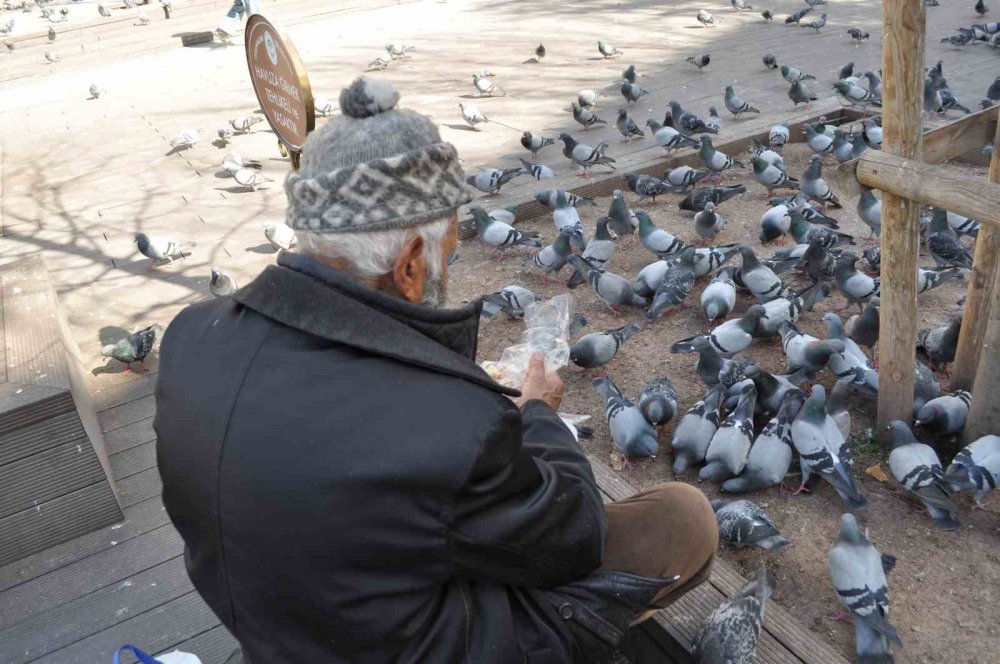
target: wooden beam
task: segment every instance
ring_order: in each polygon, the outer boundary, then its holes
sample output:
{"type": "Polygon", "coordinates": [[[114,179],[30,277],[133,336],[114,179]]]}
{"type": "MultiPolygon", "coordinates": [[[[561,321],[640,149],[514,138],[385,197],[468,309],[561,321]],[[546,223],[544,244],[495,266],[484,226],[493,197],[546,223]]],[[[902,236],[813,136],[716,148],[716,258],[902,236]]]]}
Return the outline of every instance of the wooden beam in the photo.
{"type": "MultiPolygon", "coordinates": [[[[919,206],[917,202],[901,196],[898,191],[884,190],[881,237],[882,261],[882,283],[880,313],[880,386],[878,398],[878,431],[883,442],[889,444],[888,423],[896,419],[911,421],[913,400],[916,333],[916,283],[919,230],[919,206]]],[[[883,69],[885,82],[883,100],[883,149],[892,154],[919,162],[923,156],[923,135],[921,121],[924,76],[923,69],[926,14],[925,0],[883,0],[883,69]]]]}
{"type": "Polygon", "coordinates": [[[976,112],[958,119],[950,123],[927,132],[924,136],[923,161],[929,164],[942,163],[973,150],[978,151],[989,142],[998,119],[999,106],[995,105],[987,109],[976,112]]]}
{"type": "Polygon", "coordinates": [[[894,195],[948,210],[977,220],[985,224],[1000,225],[1000,185],[978,179],[974,180],[945,167],[929,165],[882,151],[869,150],[857,161],[855,173],[858,181],[865,185],[894,195]]]}
{"type": "MultiPolygon", "coordinates": [[[[980,359],[972,391],[973,397],[963,435],[964,442],[970,442],[984,435],[1000,432],[1000,401],[997,396],[1000,385],[1000,306],[991,306],[987,315],[983,342],[980,353],[980,359]]],[[[993,293],[1000,292],[1000,270],[994,270],[993,293]]]]}
{"type": "MultiPolygon", "coordinates": [[[[970,277],[958,346],[950,382],[951,389],[969,389],[973,387],[980,356],[980,350],[984,342],[989,313],[996,291],[994,287],[1000,272],[1000,229],[992,225],[982,224],[976,241],[973,266],[970,277]]],[[[997,123],[994,138],[994,152],[990,162],[989,179],[990,183],[1000,183],[1000,123],[997,123]]]]}

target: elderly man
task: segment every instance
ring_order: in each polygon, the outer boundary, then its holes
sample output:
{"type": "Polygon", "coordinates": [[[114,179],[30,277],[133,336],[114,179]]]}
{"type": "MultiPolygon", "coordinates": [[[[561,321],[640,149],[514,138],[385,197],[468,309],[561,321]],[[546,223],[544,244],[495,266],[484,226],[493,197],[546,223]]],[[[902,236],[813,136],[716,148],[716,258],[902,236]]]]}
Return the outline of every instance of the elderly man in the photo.
{"type": "Polygon", "coordinates": [[[500,664],[606,661],[630,626],[706,579],[714,557],[718,535],[711,506],[698,490],[683,484],[666,485],[605,508],[584,453],[555,412],[563,383],[536,359],[519,394],[492,381],[475,363],[480,303],[453,310],[438,309],[445,299],[447,259],[457,245],[456,208],[469,200],[454,147],[442,141],[432,120],[411,111],[394,109],[399,95],[385,85],[361,78],[340,95],[343,113],[311,136],[302,154],[301,170],[287,177],[288,223],[299,233],[300,253],[286,253],[231,299],[193,304],[178,315],[163,338],[157,397],[158,458],[165,506],[186,544],[186,565],[195,587],[241,644],[245,659],[254,664],[433,662],[500,664]]]}

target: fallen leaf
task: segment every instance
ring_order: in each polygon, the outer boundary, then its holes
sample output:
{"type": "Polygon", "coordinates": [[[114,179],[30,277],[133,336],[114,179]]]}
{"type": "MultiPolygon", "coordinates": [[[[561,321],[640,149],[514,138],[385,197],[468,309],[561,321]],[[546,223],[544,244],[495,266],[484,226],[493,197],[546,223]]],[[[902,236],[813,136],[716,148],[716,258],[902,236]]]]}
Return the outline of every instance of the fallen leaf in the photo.
{"type": "Polygon", "coordinates": [[[870,467],[865,470],[865,474],[872,477],[880,482],[887,482],[889,478],[886,475],[881,469],[880,465],[877,464],[870,467]]]}

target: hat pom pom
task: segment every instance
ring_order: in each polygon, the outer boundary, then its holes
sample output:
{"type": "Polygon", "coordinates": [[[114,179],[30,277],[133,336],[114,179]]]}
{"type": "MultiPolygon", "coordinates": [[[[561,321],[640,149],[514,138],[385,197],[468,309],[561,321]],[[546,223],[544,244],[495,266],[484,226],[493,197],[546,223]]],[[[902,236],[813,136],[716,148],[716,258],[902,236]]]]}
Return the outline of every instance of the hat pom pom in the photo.
{"type": "Polygon", "coordinates": [[[365,118],[393,109],[400,99],[400,95],[391,85],[364,77],[359,77],[347,88],[341,91],[340,98],[340,106],[343,114],[350,117],[359,118],[365,118]]]}

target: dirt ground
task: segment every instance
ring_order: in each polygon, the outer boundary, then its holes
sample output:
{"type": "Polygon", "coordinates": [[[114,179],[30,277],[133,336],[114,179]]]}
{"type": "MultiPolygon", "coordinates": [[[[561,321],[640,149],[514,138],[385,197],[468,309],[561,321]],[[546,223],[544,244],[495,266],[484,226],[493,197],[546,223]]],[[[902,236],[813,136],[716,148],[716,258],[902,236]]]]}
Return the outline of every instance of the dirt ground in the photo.
{"type": "MultiPolygon", "coordinates": [[[[858,516],[878,549],[899,559],[889,579],[892,622],[898,627],[905,646],[897,651],[897,662],[939,662],[979,664],[996,661],[1000,650],[1000,507],[997,496],[987,499],[987,511],[973,510],[968,495],[958,497],[964,529],[951,533],[937,532],[928,516],[917,513],[918,506],[891,478],[885,484],[863,474],[864,469],[879,461],[887,474],[886,453],[864,435],[875,421],[875,400],[853,397],[851,446],[857,457],[855,469],[871,505],[858,516]]],[[[776,601],[853,661],[854,635],[851,624],[826,618],[840,607],[828,579],[826,552],[837,537],[843,506],[833,489],[823,483],[812,495],[793,495],[773,489],[745,495],[763,507],[794,545],[775,555],[756,549],[738,550],[723,544],[722,557],[748,573],[765,562],[777,578],[776,601]]],[[[653,322],[628,342],[604,370],[633,400],[648,380],[665,375],[671,378],[679,395],[680,415],[704,395],[705,387],[693,370],[697,355],[674,355],[668,349],[672,342],[707,330],[699,304],[700,292],[711,278],[701,278],[687,300],[691,307],[653,322]]],[[[502,261],[492,260],[487,249],[473,239],[460,246],[461,260],[452,267],[450,304],[468,301],[516,282],[547,298],[567,291],[568,265],[546,286],[539,275],[521,264],[531,251],[517,247],[502,261]]],[[[724,203],[719,210],[729,223],[716,240],[718,244],[745,242],[761,256],[771,255],[780,245],[762,247],[758,240],[759,218],[765,209],[764,192],[748,172],[727,176],[726,182],[747,182],[748,193],[724,203]]],[[[572,365],[561,372],[566,384],[562,412],[591,415],[595,436],[582,442],[588,454],[612,464],[615,456],[600,401],[590,383],[591,377],[572,365]]],[[[660,452],[654,460],[631,464],[620,473],[639,489],[674,479],[697,484],[697,468],[678,477],[673,474],[670,440],[679,415],[660,432],[660,452]]],[[[696,240],[691,213],[677,211],[678,195],[640,203],[628,192],[629,206],[647,211],[656,224],[690,243],[696,240]]],[[[576,309],[590,321],[582,333],[605,330],[644,318],[641,309],[627,309],[616,319],[592,290],[583,285],[574,291],[576,309]]],[[[918,297],[920,328],[941,325],[956,312],[966,284],[953,282],[918,297]]],[[[524,327],[521,322],[499,317],[482,321],[479,360],[498,359],[504,347],[516,342],[524,327]]],[[[656,258],[637,242],[620,244],[607,268],[630,279],[656,258]]],[[[778,339],[759,340],[740,355],[777,374],[786,367],[778,339]]],[[[844,297],[836,289],[798,322],[802,329],[824,338],[822,315],[845,305],[844,297]]],[[[869,230],[856,216],[856,197],[828,213],[840,221],[842,230],[858,237],[858,254],[869,230]]],[[[811,152],[801,143],[789,146],[785,158],[791,175],[801,175],[811,152]]],[[[607,212],[610,199],[601,199],[596,207],[579,208],[589,236],[597,218],[607,212]]],[[[523,222],[523,228],[537,230],[546,243],[555,237],[555,227],[546,216],[523,222]]],[[[951,441],[929,441],[946,463],[956,449],[951,441]]],[[[826,159],[824,174],[836,193],[839,178],[832,156],[826,159]]],[[[735,315],[740,315],[753,303],[748,293],[739,294],[735,315]]],[[[795,288],[809,284],[803,275],[785,276],[795,288]]],[[[699,486],[710,498],[719,494],[717,485],[705,483],[699,486]]],[[[826,371],[819,381],[831,388],[833,375],[826,371]]],[[[986,177],[983,170],[967,167],[970,177],[986,177]]],[[[933,265],[931,258],[922,254],[921,265],[933,265]]],[[[481,203],[490,210],[488,197],[481,203]]],[[[855,313],[855,306],[841,314],[855,313]]]]}

